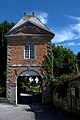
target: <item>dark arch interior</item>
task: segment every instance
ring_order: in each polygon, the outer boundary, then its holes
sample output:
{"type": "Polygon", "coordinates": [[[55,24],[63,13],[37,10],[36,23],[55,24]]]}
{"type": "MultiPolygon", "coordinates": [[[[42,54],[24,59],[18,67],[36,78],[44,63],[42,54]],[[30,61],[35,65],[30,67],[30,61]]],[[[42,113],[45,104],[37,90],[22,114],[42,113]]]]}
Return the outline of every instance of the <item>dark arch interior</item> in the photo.
{"type": "Polygon", "coordinates": [[[42,103],[42,79],[40,75],[36,76],[19,76],[17,79],[17,98],[18,102],[17,100],[18,104],[27,104],[38,103],[42,103]]]}

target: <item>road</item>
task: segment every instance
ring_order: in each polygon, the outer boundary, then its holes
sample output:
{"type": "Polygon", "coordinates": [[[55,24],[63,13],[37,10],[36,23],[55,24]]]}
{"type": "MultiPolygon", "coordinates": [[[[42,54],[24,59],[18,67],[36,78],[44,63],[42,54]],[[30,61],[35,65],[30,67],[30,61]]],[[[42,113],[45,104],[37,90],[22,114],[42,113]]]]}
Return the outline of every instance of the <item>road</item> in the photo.
{"type": "Polygon", "coordinates": [[[20,105],[14,106],[10,105],[0,104],[0,120],[73,120],[66,114],[64,114],[56,108],[52,107],[49,107],[35,104],[27,105],[20,105]]]}

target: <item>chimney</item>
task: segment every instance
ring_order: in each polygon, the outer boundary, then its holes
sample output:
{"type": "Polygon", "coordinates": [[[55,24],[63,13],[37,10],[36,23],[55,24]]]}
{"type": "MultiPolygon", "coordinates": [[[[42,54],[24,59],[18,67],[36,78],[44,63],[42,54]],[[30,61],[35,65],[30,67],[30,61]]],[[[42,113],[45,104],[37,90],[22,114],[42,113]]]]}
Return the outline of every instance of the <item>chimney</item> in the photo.
{"type": "Polygon", "coordinates": [[[34,12],[32,12],[33,17],[34,16],[34,12]]]}
{"type": "Polygon", "coordinates": [[[24,12],[24,16],[26,16],[26,12],[24,12]]]}

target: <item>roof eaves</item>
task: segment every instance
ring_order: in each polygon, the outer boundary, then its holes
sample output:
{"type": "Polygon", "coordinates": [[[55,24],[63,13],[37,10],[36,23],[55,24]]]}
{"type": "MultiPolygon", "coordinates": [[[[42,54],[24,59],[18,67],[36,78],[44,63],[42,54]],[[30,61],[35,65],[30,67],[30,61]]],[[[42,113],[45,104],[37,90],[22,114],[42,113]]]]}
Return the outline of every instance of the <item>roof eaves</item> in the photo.
{"type": "Polygon", "coordinates": [[[30,20],[27,21],[35,25],[36,26],[37,26],[48,32],[52,34],[55,34],[48,29],[45,29],[45,28],[39,25],[34,22],[33,22],[30,20]]]}
{"type": "MultiPolygon", "coordinates": [[[[34,25],[39,27],[40,28],[41,28],[46,31],[53,35],[54,37],[55,34],[50,31],[38,18],[34,16],[40,23],[41,24],[43,25],[40,25],[35,22],[34,23],[31,19],[27,19],[23,21],[25,22],[21,22],[23,23],[17,26],[15,25],[17,27],[13,27],[9,32],[7,32],[6,36],[7,35],[11,34],[14,30],[17,31],[17,29],[21,28],[21,26],[22,26],[29,22],[30,23],[34,25]]],[[[22,19],[24,18],[23,16],[22,19]]],[[[18,24],[18,23],[17,22],[17,24],[18,24]]]]}
{"type": "Polygon", "coordinates": [[[22,24],[13,29],[12,28],[9,32],[8,31],[6,35],[11,34],[15,29],[17,32],[17,29],[24,25],[26,25],[24,24],[28,22],[28,20],[26,21],[22,24]]]}

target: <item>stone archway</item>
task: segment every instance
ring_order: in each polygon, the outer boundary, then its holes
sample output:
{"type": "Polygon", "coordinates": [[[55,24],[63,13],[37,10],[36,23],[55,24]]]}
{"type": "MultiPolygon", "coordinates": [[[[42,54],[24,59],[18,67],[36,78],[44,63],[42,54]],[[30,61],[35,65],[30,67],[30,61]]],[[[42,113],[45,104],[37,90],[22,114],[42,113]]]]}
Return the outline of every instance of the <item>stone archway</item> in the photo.
{"type": "Polygon", "coordinates": [[[39,76],[41,75],[37,72],[33,70],[24,70],[20,72],[18,76],[39,76]]]}
{"type": "MultiPolygon", "coordinates": [[[[21,92],[20,87],[21,87],[21,83],[20,83],[21,82],[20,79],[25,79],[28,80],[29,84],[31,83],[31,85],[35,83],[37,85],[41,87],[42,86],[42,78],[41,75],[39,73],[33,70],[24,70],[18,73],[17,78],[16,78],[16,105],[17,103],[23,103],[24,104],[25,103],[26,104],[27,103],[28,104],[28,100],[30,104],[30,101],[31,101],[31,103],[34,102],[34,101],[37,102],[38,100],[33,100],[34,98],[31,97],[34,97],[33,95],[27,94],[27,95],[30,95],[30,96],[24,96],[24,97],[21,97],[20,92],[21,92]],[[29,82],[29,78],[34,78],[32,79],[33,81],[30,80],[30,82],[29,82]],[[31,82],[33,82],[32,84],[31,82]],[[38,79],[35,79],[38,78],[38,79]],[[29,99],[29,100],[26,99],[29,99]],[[25,98],[23,99],[23,98],[25,98]],[[29,101],[30,100],[30,101],[29,101]]],[[[41,92],[43,90],[39,91],[40,93],[38,93],[38,96],[37,95],[35,95],[36,96],[35,98],[40,99],[41,101],[40,102],[42,102],[42,93],[41,92]]],[[[27,82],[27,81],[26,81],[27,82]]],[[[40,88],[39,88],[40,89],[40,88]]],[[[29,91],[28,91],[29,92],[29,91]]]]}
{"type": "Polygon", "coordinates": [[[51,101],[51,97],[49,88],[46,83],[43,77],[37,69],[36,70],[36,71],[33,69],[28,70],[30,69],[24,69],[22,67],[20,71],[20,69],[16,70],[18,69],[14,69],[14,73],[11,80],[14,80],[12,81],[7,81],[6,84],[6,96],[10,103],[13,104],[17,104],[18,99],[17,98],[17,80],[19,76],[22,77],[26,77],[33,76],[31,77],[38,76],[42,79],[42,104],[45,104],[50,102],[51,101]]]}

